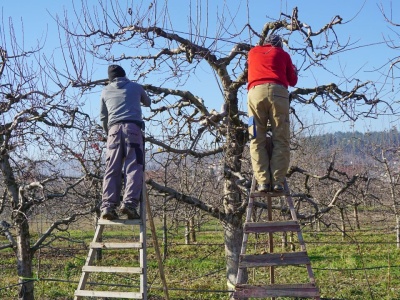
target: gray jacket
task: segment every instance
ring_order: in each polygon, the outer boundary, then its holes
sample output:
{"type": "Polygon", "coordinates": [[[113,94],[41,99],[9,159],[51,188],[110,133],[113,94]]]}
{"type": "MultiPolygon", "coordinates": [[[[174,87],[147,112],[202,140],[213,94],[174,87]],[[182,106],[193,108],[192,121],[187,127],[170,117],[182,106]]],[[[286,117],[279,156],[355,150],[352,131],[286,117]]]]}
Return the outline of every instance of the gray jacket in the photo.
{"type": "Polygon", "coordinates": [[[131,81],[125,77],[117,77],[108,85],[103,90],[101,96],[101,104],[100,119],[103,128],[108,134],[108,128],[117,122],[126,121],[142,121],[141,103],[145,106],[149,107],[151,103],[151,99],[150,99],[141,85],[131,81]]]}

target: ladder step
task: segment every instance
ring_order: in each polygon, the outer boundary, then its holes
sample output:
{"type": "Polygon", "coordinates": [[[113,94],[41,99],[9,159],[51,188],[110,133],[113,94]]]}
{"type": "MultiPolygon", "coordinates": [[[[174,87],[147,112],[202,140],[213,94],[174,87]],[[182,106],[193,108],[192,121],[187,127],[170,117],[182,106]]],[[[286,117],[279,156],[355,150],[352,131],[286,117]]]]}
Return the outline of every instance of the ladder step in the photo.
{"type": "Polygon", "coordinates": [[[259,192],[255,191],[250,193],[250,197],[267,197],[265,196],[274,197],[278,197],[285,196],[285,191],[281,192],[259,192]]]}
{"type": "Polygon", "coordinates": [[[91,242],[90,244],[90,248],[93,249],[132,249],[130,248],[141,249],[142,247],[142,243],[134,243],[130,242],[128,243],[124,243],[104,242],[91,242]]]}
{"type": "Polygon", "coordinates": [[[100,297],[115,298],[134,299],[143,299],[143,295],[142,293],[128,292],[120,292],[100,291],[82,290],[79,290],[75,291],[75,296],[86,297],[100,297]]]}
{"type": "Polygon", "coordinates": [[[310,260],[308,256],[306,251],[301,252],[277,253],[256,254],[248,255],[240,255],[239,262],[239,268],[263,267],[268,266],[274,266],[295,265],[310,264],[310,260]]]}
{"type": "Polygon", "coordinates": [[[142,223],[141,219],[135,219],[131,220],[127,219],[121,219],[111,220],[99,219],[98,222],[99,225],[138,225],[142,224],[142,223]]]}
{"type": "Polygon", "coordinates": [[[142,274],[143,272],[143,268],[139,267],[122,267],[104,266],[83,266],[82,269],[83,272],[90,272],[109,273],[125,273],[138,274],[142,274]]]}
{"type": "Polygon", "coordinates": [[[238,284],[234,293],[234,298],[246,298],[251,297],[255,298],[278,297],[304,297],[308,298],[319,297],[319,290],[315,285],[311,284],[278,284],[262,286],[254,286],[243,284],[238,284]]]}
{"type": "Polygon", "coordinates": [[[291,220],[293,221],[285,221],[263,222],[248,222],[244,224],[244,233],[262,233],[285,232],[298,232],[300,231],[300,227],[297,221],[291,220]]]}

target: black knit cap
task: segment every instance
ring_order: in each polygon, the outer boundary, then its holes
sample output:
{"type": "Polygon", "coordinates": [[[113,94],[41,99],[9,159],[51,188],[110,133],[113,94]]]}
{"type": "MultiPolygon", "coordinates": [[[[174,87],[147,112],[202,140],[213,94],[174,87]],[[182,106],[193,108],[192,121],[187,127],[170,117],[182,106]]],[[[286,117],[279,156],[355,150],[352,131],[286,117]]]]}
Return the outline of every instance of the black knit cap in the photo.
{"type": "Polygon", "coordinates": [[[108,77],[110,81],[111,81],[117,77],[125,77],[126,75],[125,71],[124,70],[121,66],[117,65],[110,65],[108,68],[108,77]]]}
{"type": "Polygon", "coordinates": [[[273,35],[268,36],[265,41],[264,44],[269,44],[275,47],[279,47],[282,48],[283,46],[282,38],[278,35],[277,35],[271,34],[273,35]]]}

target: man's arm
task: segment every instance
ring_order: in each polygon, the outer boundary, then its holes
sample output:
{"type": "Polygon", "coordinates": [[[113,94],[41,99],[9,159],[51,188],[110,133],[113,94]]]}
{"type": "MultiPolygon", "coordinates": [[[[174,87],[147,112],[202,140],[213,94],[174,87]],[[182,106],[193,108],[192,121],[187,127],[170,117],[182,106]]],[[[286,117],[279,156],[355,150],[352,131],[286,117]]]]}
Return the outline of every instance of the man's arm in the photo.
{"type": "Polygon", "coordinates": [[[142,87],[141,96],[141,102],[144,106],[149,107],[150,107],[151,104],[151,100],[143,88],[142,87]]]}
{"type": "Polygon", "coordinates": [[[286,69],[287,78],[289,85],[293,87],[297,84],[298,79],[297,70],[295,66],[294,66],[290,57],[291,56],[288,56],[287,71],[286,69]]]}
{"type": "Polygon", "coordinates": [[[107,134],[108,134],[108,111],[106,106],[103,100],[103,97],[101,97],[100,112],[100,119],[102,126],[102,127],[107,134]]]}

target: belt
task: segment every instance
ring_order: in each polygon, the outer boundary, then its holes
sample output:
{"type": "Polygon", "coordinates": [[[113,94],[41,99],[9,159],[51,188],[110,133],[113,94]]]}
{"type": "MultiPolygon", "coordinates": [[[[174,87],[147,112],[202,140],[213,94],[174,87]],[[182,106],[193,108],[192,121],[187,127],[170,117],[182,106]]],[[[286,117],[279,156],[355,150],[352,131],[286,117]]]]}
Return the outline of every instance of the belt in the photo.
{"type": "Polygon", "coordinates": [[[270,82],[267,82],[259,84],[252,86],[251,90],[252,89],[258,86],[263,85],[274,85],[284,87],[285,89],[289,89],[287,87],[282,84],[270,82]]]}
{"type": "Polygon", "coordinates": [[[135,120],[120,120],[122,121],[117,121],[113,124],[129,123],[132,123],[137,125],[139,127],[144,130],[145,128],[145,123],[143,121],[135,120]]]}

